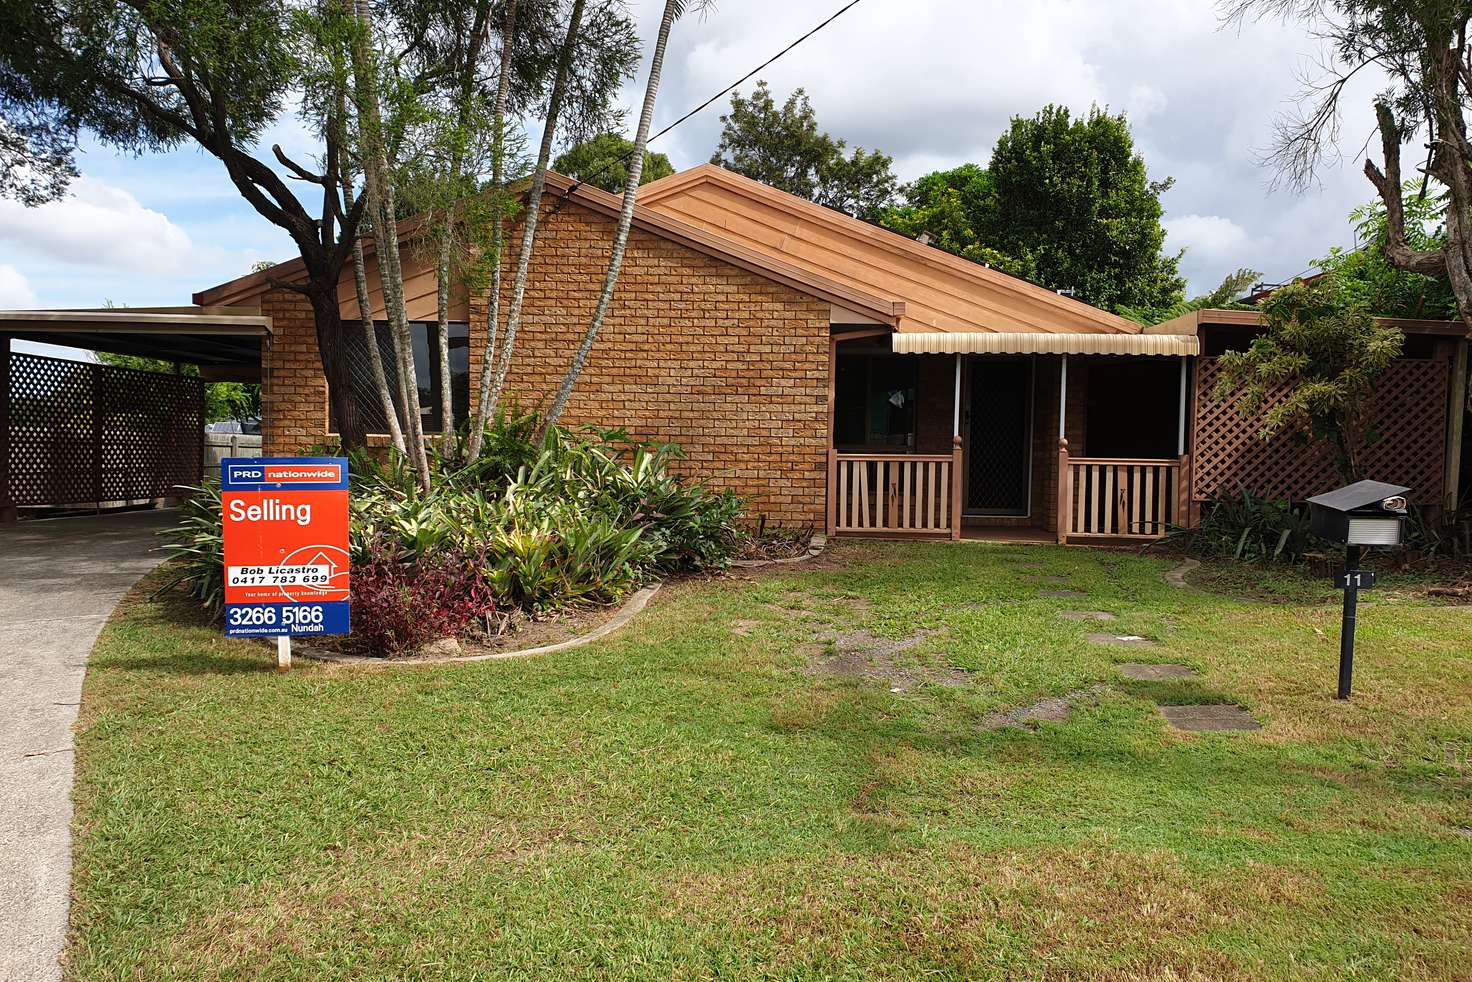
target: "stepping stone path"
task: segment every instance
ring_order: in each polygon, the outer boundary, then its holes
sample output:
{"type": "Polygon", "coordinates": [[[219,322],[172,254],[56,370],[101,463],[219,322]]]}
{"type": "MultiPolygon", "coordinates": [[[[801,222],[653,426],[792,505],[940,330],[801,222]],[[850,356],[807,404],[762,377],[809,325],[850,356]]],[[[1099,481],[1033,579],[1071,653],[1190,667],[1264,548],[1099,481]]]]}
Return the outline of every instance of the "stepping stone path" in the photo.
{"type": "Polygon", "coordinates": [[[1204,704],[1198,705],[1160,706],[1161,712],[1172,726],[1183,731],[1206,732],[1252,731],[1261,729],[1261,725],[1245,710],[1239,706],[1226,704],[1204,704]]]}
{"type": "Polygon", "coordinates": [[[1040,721],[1060,722],[1067,719],[1076,705],[1083,701],[1095,698],[1108,690],[1108,685],[1097,683],[1087,688],[1073,691],[1061,696],[1045,697],[1030,705],[989,714],[981,719],[981,729],[992,730],[1007,728],[1027,728],[1028,724],[1040,721]]]}
{"type": "Polygon", "coordinates": [[[1134,635],[1119,635],[1098,633],[1085,634],[1086,639],[1094,643],[1118,647],[1145,648],[1155,647],[1156,642],[1145,637],[1134,635]]]}
{"type": "Polygon", "coordinates": [[[1026,581],[1038,583],[1061,584],[1065,584],[1069,582],[1068,577],[1056,575],[1030,575],[1023,577],[1026,581]]]}
{"type": "Polygon", "coordinates": [[[1120,673],[1131,679],[1153,681],[1196,678],[1196,673],[1190,667],[1178,664],[1123,663],[1116,666],[1120,673]]]}
{"type": "Polygon", "coordinates": [[[1082,598],[1087,596],[1087,594],[1079,591],[1068,589],[1059,589],[1057,590],[1045,590],[1039,591],[1039,596],[1043,598],[1062,599],[1082,598]]]}
{"type": "Polygon", "coordinates": [[[1100,611],[1084,611],[1067,610],[1059,612],[1059,616],[1069,621],[1096,621],[1105,622],[1118,620],[1117,616],[1111,613],[1100,611]]]}

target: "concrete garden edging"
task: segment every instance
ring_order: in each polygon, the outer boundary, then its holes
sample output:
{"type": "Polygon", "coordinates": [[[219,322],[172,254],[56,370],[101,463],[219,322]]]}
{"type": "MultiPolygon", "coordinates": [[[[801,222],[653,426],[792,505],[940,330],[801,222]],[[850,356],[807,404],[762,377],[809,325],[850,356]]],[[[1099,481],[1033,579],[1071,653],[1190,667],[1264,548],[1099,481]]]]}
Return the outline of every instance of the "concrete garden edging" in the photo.
{"type": "Polygon", "coordinates": [[[358,667],[406,667],[470,663],[531,657],[551,654],[580,647],[607,636],[622,628],[647,606],[649,602],[659,591],[663,584],[655,583],[637,591],[629,597],[611,619],[589,632],[564,641],[511,651],[495,652],[476,655],[396,659],[331,654],[305,649],[296,652],[302,657],[316,661],[358,667]]]}
{"type": "Polygon", "coordinates": [[[1190,558],[1185,558],[1180,565],[1164,573],[1165,580],[1174,587],[1185,589],[1194,589],[1185,579],[1188,574],[1201,567],[1201,563],[1197,560],[1190,558]]]}
{"type": "Polygon", "coordinates": [[[776,565],[783,565],[804,562],[822,554],[826,548],[827,534],[815,533],[811,538],[807,550],[801,555],[785,558],[762,560],[734,560],[731,566],[743,569],[753,569],[776,565]]]}
{"type": "MultiPolygon", "coordinates": [[[[662,581],[640,589],[630,596],[611,619],[589,632],[564,641],[510,651],[494,652],[477,655],[456,655],[440,657],[392,659],[350,655],[337,655],[304,647],[294,652],[302,658],[330,664],[359,667],[404,667],[458,664],[525,658],[552,654],[584,646],[620,630],[642,611],[663,586],[662,581]]],[[[770,560],[735,560],[731,565],[745,569],[803,562],[820,555],[826,549],[827,535],[814,534],[806,551],[800,556],[770,560]]]]}

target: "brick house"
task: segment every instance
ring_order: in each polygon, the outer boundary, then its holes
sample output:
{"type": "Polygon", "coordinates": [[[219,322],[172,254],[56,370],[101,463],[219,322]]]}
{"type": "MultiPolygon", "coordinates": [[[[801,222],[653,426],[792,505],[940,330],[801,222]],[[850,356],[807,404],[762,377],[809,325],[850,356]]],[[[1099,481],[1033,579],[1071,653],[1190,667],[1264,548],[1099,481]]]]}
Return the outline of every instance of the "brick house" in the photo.
{"type": "MultiPolygon", "coordinates": [[[[1203,311],[1151,329],[706,164],[642,187],[618,291],[564,421],[622,427],[634,436],[679,443],[690,475],[751,496],[751,511],[777,523],[854,534],[959,536],[972,528],[1061,541],[1154,536],[1193,519],[1201,501],[1245,486],[1298,500],[1335,482],[1329,461],[1283,438],[1263,445],[1248,422],[1209,395],[1217,353],[1248,342],[1259,322],[1252,311],[1203,311]]],[[[551,174],[508,391],[523,408],[535,406],[553,393],[588,322],[602,279],[619,203],[614,196],[551,174]]],[[[1446,322],[1397,321],[1408,337],[1406,354],[1387,376],[1380,399],[1387,438],[1370,453],[1372,477],[1413,486],[1422,505],[1455,504],[1467,362],[1466,329],[1446,322]]],[[[260,357],[266,454],[288,454],[329,437],[331,424],[309,307],[300,295],[272,283],[300,274],[300,264],[289,262],[195,294],[202,308],[258,311],[273,327],[260,357]]],[[[414,326],[426,430],[440,428],[433,264],[411,249],[405,258],[407,309],[414,326]]],[[[485,340],[487,297],[452,295],[451,388],[457,423],[470,413],[485,340]]],[[[344,319],[359,317],[350,270],[339,287],[344,319]]],[[[370,271],[370,296],[381,305],[375,273],[370,271]]]]}

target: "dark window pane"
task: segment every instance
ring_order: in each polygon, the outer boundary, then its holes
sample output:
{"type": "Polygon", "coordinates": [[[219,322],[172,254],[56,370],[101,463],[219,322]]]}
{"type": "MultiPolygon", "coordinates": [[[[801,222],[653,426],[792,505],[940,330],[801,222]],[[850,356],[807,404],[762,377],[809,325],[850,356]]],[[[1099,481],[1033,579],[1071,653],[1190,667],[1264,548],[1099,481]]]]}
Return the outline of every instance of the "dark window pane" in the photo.
{"type": "MultiPolygon", "coordinates": [[[[422,413],[422,424],[428,433],[440,431],[440,413],[438,379],[438,346],[437,325],[433,322],[411,322],[409,326],[414,351],[416,378],[422,413]]],[[[356,324],[346,326],[348,366],[369,433],[386,433],[388,428],[374,380],[370,361],[362,333],[356,324]]],[[[449,324],[451,391],[455,425],[462,424],[469,415],[469,326],[462,321],[449,324]]],[[[401,415],[392,336],[388,322],[380,320],[373,325],[392,401],[401,415]]]]}

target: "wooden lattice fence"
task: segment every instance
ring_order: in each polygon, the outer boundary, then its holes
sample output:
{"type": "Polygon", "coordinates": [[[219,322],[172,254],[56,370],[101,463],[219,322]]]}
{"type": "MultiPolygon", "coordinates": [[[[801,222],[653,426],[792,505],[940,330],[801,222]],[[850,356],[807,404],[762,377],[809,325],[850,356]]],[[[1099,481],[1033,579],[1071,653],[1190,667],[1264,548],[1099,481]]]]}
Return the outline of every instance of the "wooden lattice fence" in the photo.
{"type": "Polygon", "coordinates": [[[0,418],[5,438],[0,444],[0,475],[7,485],[0,489],[0,504],[13,506],[98,504],[176,496],[179,486],[199,484],[202,464],[204,412],[203,387],[199,378],[141,371],[12,352],[8,357],[7,395],[0,418]]]}
{"type": "MultiPolygon", "coordinates": [[[[1238,494],[1240,486],[1263,497],[1300,501],[1342,483],[1331,453],[1318,442],[1306,442],[1285,431],[1267,442],[1259,437],[1260,422],[1237,411],[1237,399],[1217,401],[1212,394],[1221,371],[1216,358],[1198,359],[1193,465],[1193,495],[1196,500],[1209,500],[1238,494]]],[[[1412,488],[1415,502],[1437,504],[1444,490],[1449,368],[1445,360],[1399,359],[1381,377],[1371,404],[1375,428],[1380,436],[1362,455],[1366,477],[1412,488]]]]}

